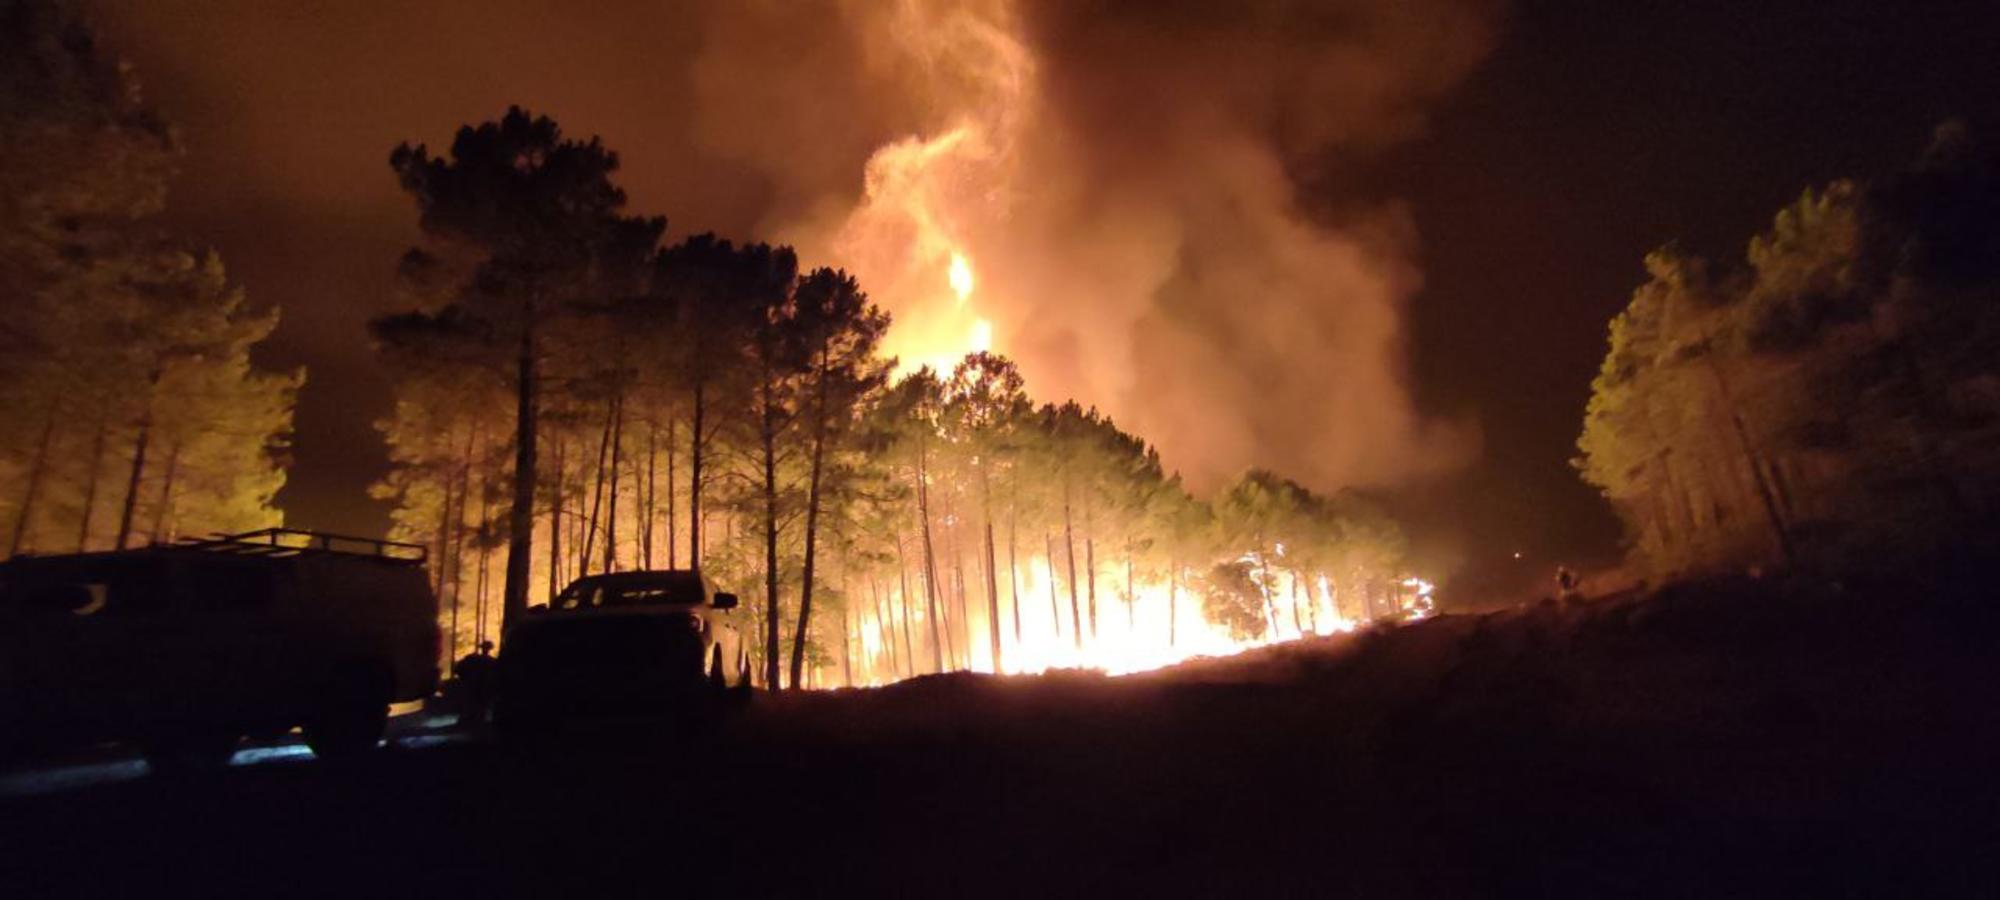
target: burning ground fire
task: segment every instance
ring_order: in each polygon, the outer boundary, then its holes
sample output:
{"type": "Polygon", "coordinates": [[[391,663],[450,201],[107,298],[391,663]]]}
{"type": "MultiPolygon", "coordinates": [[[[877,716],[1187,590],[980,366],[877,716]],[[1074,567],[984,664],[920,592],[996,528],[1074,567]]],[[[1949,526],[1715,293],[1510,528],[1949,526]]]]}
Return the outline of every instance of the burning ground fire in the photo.
{"type": "MultiPolygon", "coordinates": [[[[1052,565],[1053,555],[1030,557],[1025,565],[994,577],[1000,589],[999,658],[996,663],[990,615],[975,593],[949,583],[939,585],[937,630],[933,639],[929,599],[871,585],[871,597],[858,598],[859,613],[850,630],[848,668],[837,680],[871,686],[926,672],[959,669],[1005,674],[1033,674],[1058,669],[1093,669],[1116,675],[1152,670],[1194,658],[1227,656],[1275,643],[1355,631],[1365,620],[1422,618],[1432,613],[1432,584],[1416,576],[1387,581],[1387,591],[1360,590],[1359,612],[1343,613],[1340,593],[1328,575],[1301,577],[1252,552],[1238,559],[1260,571],[1266,627],[1261,637],[1241,639],[1203,614],[1201,596],[1189,586],[1134,579],[1114,568],[1100,570],[1090,587],[1072,589],[1052,565]]],[[[950,296],[926,307],[914,332],[897,320],[909,361],[947,373],[967,353],[993,351],[992,324],[972,310],[975,275],[966,253],[932,227],[946,217],[931,214],[925,202],[910,202],[911,222],[919,224],[906,267],[927,272],[943,261],[943,284],[950,296]]],[[[892,145],[876,157],[904,183],[924,181],[923,166],[944,157],[964,138],[960,131],[924,145],[892,145]],[[915,173],[901,170],[902,165],[918,165],[915,173]]],[[[985,573],[973,570],[956,580],[984,583],[985,573]]],[[[818,683],[833,683],[823,672],[818,683]]]]}
{"type": "MultiPolygon", "coordinates": [[[[1200,657],[1221,657],[1303,638],[1348,633],[1373,621],[1410,621],[1433,613],[1432,584],[1416,576],[1378,583],[1375,590],[1358,588],[1345,598],[1324,573],[1301,578],[1273,571],[1267,591],[1269,628],[1262,637],[1240,639],[1204,615],[1200,594],[1189,586],[1139,580],[1128,593],[1123,572],[1105,566],[1098,576],[1094,617],[1087,589],[1081,586],[1074,602],[1062,573],[1051,569],[1048,558],[1037,556],[1020,567],[1018,589],[1012,592],[1002,572],[1000,608],[1001,660],[995,669],[986,612],[977,596],[966,597],[964,620],[952,603],[940,602],[939,634],[944,646],[932,651],[926,603],[918,586],[907,610],[899,590],[876,587],[856,600],[858,619],[852,623],[855,685],[877,685],[936,670],[940,655],[945,668],[1004,674],[1035,674],[1058,669],[1087,669],[1118,675],[1149,671],[1200,657]]],[[[823,672],[821,684],[839,683],[838,672],[823,672]]]]}

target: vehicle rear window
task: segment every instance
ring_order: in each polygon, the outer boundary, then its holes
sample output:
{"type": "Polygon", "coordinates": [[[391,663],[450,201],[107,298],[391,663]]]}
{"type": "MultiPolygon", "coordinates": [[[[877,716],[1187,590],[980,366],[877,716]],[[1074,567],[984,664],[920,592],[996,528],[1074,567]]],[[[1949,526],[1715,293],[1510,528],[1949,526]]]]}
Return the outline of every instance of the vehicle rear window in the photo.
{"type": "Polygon", "coordinates": [[[699,579],[691,577],[649,576],[638,578],[615,576],[611,578],[595,579],[574,583],[559,596],[553,605],[557,610],[568,610],[607,607],[670,605],[696,606],[706,602],[706,591],[699,579]]]}
{"type": "Polygon", "coordinates": [[[650,585],[618,586],[606,592],[605,605],[620,606],[670,604],[694,605],[703,601],[700,589],[690,590],[682,586],[650,585]]]}

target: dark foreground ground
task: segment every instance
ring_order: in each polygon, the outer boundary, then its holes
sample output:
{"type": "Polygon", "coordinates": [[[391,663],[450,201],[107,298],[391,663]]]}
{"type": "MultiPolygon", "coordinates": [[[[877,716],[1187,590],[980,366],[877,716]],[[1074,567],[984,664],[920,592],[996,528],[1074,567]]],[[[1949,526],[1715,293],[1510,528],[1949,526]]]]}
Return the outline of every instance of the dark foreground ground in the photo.
{"type": "Polygon", "coordinates": [[[1004,681],[968,676],[926,679],[879,691],[768,699],[716,735],[678,740],[618,732],[535,753],[478,741],[409,741],[368,761],[341,768],[297,757],[196,778],[137,777],[0,798],[0,896],[433,896],[650,894],[824,896],[1980,896],[2000,892],[2000,706],[1995,703],[2000,608],[1977,578],[1957,578],[1958,587],[1713,583],[1646,598],[1453,617],[1120,680],[1078,675],[1004,681]]]}

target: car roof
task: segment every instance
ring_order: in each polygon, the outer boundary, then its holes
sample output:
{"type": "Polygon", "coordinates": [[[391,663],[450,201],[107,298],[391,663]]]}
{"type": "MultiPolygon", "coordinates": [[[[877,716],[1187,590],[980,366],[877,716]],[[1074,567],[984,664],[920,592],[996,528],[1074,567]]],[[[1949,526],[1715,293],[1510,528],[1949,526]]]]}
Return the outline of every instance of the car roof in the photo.
{"type": "Polygon", "coordinates": [[[639,592],[664,595],[660,598],[672,603],[706,603],[714,590],[713,584],[698,570],[677,569],[673,570],[647,570],[596,574],[578,578],[561,593],[567,594],[575,590],[602,590],[621,595],[639,592]]]}
{"type": "Polygon", "coordinates": [[[673,570],[648,570],[595,574],[576,579],[576,583],[602,584],[623,587],[643,585],[654,585],[684,590],[691,588],[706,590],[707,581],[698,570],[677,569],[673,570]]]}

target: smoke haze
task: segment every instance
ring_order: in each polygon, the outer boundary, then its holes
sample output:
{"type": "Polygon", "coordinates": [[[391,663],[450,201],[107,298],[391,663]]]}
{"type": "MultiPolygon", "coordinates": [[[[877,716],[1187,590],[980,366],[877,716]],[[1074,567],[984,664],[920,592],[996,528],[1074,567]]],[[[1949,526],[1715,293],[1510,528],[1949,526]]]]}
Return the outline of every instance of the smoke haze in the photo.
{"type": "Polygon", "coordinates": [[[1403,309],[1418,285],[1415,226],[1394,204],[1342,210],[1336,223],[1302,206],[1297,172],[1373,153],[1421,133],[1427,111],[1481,62],[1498,15],[1487,0],[1177,2],[934,0],[553,3],[537,0],[269,4],[261,0],[89,1],[112,46],[133,57],[152,97],[183,130],[190,155],[171,203],[180,222],[216,244],[253,297],[285,308],[271,361],[312,369],[301,403],[294,478],[280,498],[296,525],[374,532],[382,514],[359,495],[381,466],[368,426],[387,394],[368,358],[361,324],[394,306],[393,261],[414,236],[414,216],[384,163],[400,140],[446,144],[453,129],[519,103],[618,149],[635,208],[669,216],[672,230],[797,243],[806,263],[847,266],[899,320],[890,347],[911,362],[943,361],[982,342],[1019,360],[1037,397],[1078,397],[1161,446],[1168,464],[1208,484],[1257,464],[1325,488],[1394,482],[1448,469],[1476,451],[1471,428],[1419,415],[1405,383],[1403,309]],[[961,254],[978,286],[961,302],[945,274],[961,254]]]}

